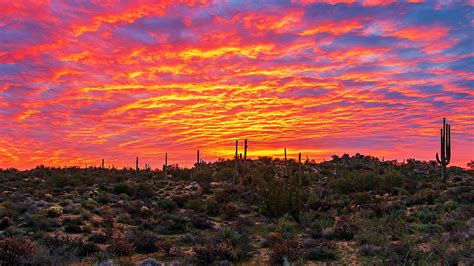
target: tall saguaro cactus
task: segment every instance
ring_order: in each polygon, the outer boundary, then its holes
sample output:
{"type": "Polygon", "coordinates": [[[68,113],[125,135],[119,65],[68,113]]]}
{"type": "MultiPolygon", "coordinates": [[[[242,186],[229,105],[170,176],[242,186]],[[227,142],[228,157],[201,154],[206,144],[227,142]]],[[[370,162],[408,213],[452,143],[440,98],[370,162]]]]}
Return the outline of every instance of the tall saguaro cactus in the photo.
{"type": "Polygon", "coordinates": [[[451,125],[446,123],[446,119],[444,117],[443,119],[443,127],[440,131],[441,139],[441,152],[440,157],[437,152],[436,155],[436,161],[441,165],[442,169],[442,174],[441,179],[442,177],[443,182],[446,182],[447,177],[446,166],[450,163],[451,157],[451,146],[450,131],[451,125]]]}
{"type": "Polygon", "coordinates": [[[139,160],[137,155],[136,160],[136,174],[138,177],[139,173],[139,160]]]}
{"type": "Polygon", "coordinates": [[[165,164],[163,165],[164,177],[167,178],[168,174],[168,162],[167,164],[168,158],[167,153],[165,153],[165,164]]]}
{"type": "Polygon", "coordinates": [[[234,184],[236,184],[236,182],[238,175],[238,158],[239,160],[238,152],[238,140],[236,140],[235,143],[235,169],[234,184]]]}
{"type": "Polygon", "coordinates": [[[196,168],[200,168],[200,152],[198,148],[197,153],[196,164],[196,168]]]}
{"type": "Polygon", "coordinates": [[[247,150],[248,146],[247,143],[247,139],[245,139],[244,142],[244,162],[247,158],[247,150]]]}

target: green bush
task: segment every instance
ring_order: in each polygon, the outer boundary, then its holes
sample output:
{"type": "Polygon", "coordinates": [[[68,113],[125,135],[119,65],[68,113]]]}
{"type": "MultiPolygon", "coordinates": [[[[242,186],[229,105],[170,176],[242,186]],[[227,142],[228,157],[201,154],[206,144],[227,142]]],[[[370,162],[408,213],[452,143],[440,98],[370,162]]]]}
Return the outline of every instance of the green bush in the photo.
{"type": "Polygon", "coordinates": [[[119,183],[115,185],[114,185],[113,189],[114,193],[118,194],[122,194],[123,193],[129,195],[129,196],[132,195],[133,191],[133,188],[129,185],[125,183],[119,183]]]}
{"type": "Polygon", "coordinates": [[[292,215],[299,222],[299,216],[304,204],[304,198],[301,189],[293,182],[286,180],[282,180],[273,179],[268,181],[264,180],[260,180],[258,187],[262,200],[262,207],[264,215],[275,218],[288,214],[292,215]]]}

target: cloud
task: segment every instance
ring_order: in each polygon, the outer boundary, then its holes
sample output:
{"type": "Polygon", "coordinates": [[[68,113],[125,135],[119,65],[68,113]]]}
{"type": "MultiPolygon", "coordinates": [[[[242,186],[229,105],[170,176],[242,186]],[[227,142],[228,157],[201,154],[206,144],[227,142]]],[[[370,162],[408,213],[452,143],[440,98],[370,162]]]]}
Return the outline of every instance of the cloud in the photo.
{"type": "Polygon", "coordinates": [[[474,138],[472,65],[472,7],[464,2],[354,0],[232,1],[138,1],[0,1],[0,158],[0,167],[28,168],[43,164],[59,166],[97,164],[105,157],[107,165],[130,166],[137,155],[152,166],[161,166],[165,151],[173,163],[192,166],[195,149],[199,148],[205,159],[231,158],[234,140],[247,138],[251,141],[249,156],[280,155],[284,145],[295,154],[299,151],[319,161],[334,154],[362,152],[391,159],[409,158],[432,159],[438,148],[438,131],[442,117],[446,116],[453,126],[453,164],[463,165],[474,156],[469,148],[474,138]]]}

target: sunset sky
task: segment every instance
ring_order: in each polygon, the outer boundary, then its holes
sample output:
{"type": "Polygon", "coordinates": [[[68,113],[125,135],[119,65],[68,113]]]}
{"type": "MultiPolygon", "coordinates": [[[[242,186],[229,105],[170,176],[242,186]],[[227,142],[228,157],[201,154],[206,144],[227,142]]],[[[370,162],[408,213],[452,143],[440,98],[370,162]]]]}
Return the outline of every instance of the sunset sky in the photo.
{"type": "Polygon", "coordinates": [[[330,158],[331,154],[359,153],[399,160],[407,158],[433,160],[439,148],[439,132],[444,115],[452,125],[452,164],[463,166],[474,157],[474,47],[473,43],[474,1],[295,0],[291,1],[85,1],[79,0],[22,1],[0,0],[0,168],[15,167],[21,169],[31,168],[41,164],[55,166],[98,164],[103,157],[107,165],[132,166],[137,155],[141,166],[149,162],[153,168],[161,167],[166,151],[170,162],[189,166],[194,163],[196,149],[200,149],[203,159],[231,158],[236,140],[249,139],[249,156],[254,157],[265,155],[281,157],[285,146],[291,158],[300,152],[318,161],[330,158]]]}

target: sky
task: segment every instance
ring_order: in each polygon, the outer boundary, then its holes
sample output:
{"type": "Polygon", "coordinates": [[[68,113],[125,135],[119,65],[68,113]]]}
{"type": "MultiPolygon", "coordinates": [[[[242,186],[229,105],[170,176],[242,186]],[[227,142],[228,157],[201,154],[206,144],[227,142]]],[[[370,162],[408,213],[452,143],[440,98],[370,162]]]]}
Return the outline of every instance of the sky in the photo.
{"type": "Polygon", "coordinates": [[[103,157],[107,166],[133,166],[138,155],[141,168],[146,163],[160,169],[167,152],[169,163],[190,166],[195,162],[197,148],[206,161],[233,157],[235,140],[249,139],[249,157],[267,156],[282,157],[285,146],[291,159],[299,152],[317,161],[330,159],[331,154],[362,153],[386,159],[407,159],[433,160],[440,149],[439,136],[443,116],[452,124],[452,165],[464,166],[474,158],[474,47],[473,43],[474,1],[309,0],[241,1],[186,1],[56,0],[20,1],[0,0],[0,168],[28,169],[37,165],[60,166],[99,165],[103,157]]]}

